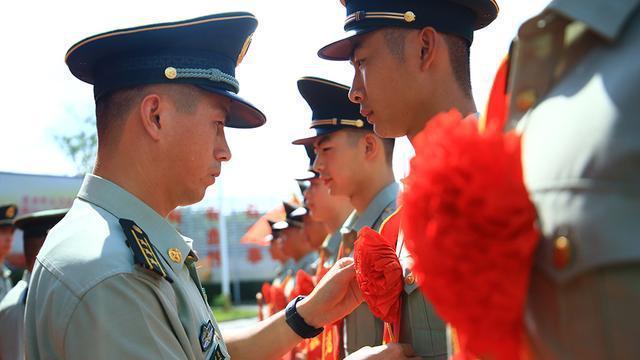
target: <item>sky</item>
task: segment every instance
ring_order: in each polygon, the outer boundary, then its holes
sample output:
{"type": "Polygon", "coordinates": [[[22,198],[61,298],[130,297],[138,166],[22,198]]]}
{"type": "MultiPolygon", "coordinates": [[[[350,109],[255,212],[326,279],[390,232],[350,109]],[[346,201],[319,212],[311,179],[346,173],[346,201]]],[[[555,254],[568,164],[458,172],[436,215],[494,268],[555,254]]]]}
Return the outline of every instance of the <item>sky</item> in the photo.
{"type": "MultiPolygon", "coordinates": [[[[221,199],[233,199],[235,205],[253,204],[263,209],[289,198],[298,186],[292,179],[307,168],[308,161],[302,147],[291,145],[292,140],[307,133],[311,112],[297,91],[296,80],[303,76],[318,76],[350,85],[353,71],[348,62],[332,62],[319,59],[316,54],[319,48],[343,36],[344,9],[338,0],[184,0],[180,1],[152,0],[131,0],[91,1],[60,0],[53,2],[13,1],[3,5],[3,20],[0,24],[0,37],[3,55],[0,59],[0,171],[36,174],[75,175],[77,170],[55,141],[55,136],[76,133],[94,110],[92,87],[74,78],[63,61],[65,53],[71,45],[88,36],[115,29],[159,22],[183,20],[208,14],[231,11],[249,11],[258,17],[259,24],[248,53],[236,73],[240,86],[240,95],[259,107],[267,116],[267,125],[253,130],[228,130],[228,139],[233,155],[233,160],[224,165],[221,178],[207,193],[203,205],[218,204],[221,199]]],[[[479,111],[483,110],[495,72],[522,22],[540,12],[550,0],[499,0],[501,9],[497,20],[487,28],[477,32],[472,47],[471,67],[474,95],[479,111]]],[[[406,175],[412,151],[406,139],[399,139],[394,157],[394,169],[398,178],[406,175]]]]}

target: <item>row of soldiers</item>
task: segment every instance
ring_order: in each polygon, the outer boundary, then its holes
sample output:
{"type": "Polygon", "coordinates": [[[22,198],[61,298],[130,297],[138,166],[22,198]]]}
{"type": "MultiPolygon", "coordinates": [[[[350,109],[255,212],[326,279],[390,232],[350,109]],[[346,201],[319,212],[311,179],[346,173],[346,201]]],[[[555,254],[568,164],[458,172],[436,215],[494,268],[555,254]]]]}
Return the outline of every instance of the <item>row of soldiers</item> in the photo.
{"type": "Polygon", "coordinates": [[[48,231],[56,225],[66,214],[67,209],[56,209],[39,211],[18,216],[18,207],[14,204],[0,205],[0,243],[2,247],[0,251],[0,264],[2,272],[0,287],[0,359],[15,360],[25,359],[24,345],[24,313],[26,298],[31,271],[35,262],[36,255],[44,243],[48,231]],[[25,262],[25,268],[21,279],[13,286],[10,279],[11,272],[3,261],[11,249],[15,229],[22,230],[23,250],[25,262]]]}
{"type": "MultiPolygon", "coordinates": [[[[499,14],[495,0],[344,0],[348,37],[320,49],[320,58],[351,62],[355,71],[351,88],[325,79],[303,78],[297,85],[312,111],[313,136],[295,141],[315,154],[305,208],[290,209],[287,221],[274,227],[276,239],[302,269],[315,255],[308,255],[320,241],[308,235],[313,220],[323,225],[328,238],[316,271],[295,273],[296,283],[283,284],[284,301],[277,305],[269,289],[270,317],[243,332],[223,336],[210,310],[195,269],[198,258],[190,243],[165,220],[174,207],[199,201],[231,156],[224,132],[224,127],[251,128],[265,124],[265,115],[238,95],[239,85],[234,72],[246,53],[258,21],[249,13],[232,13],[108,32],[84,39],[69,50],[65,59],[74,76],[94,86],[98,133],[98,158],[93,174],[88,174],[68,215],[51,230],[35,262],[27,296],[24,321],[27,359],[106,358],[275,359],[292,350],[309,357],[312,344],[333,348],[319,356],[354,359],[446,358],[457,351],[456,332],[447,332],[448,318],[440,320],[428,298],[415,288],[425,279],[416,277],[417,262],[406,249],[403,230],[412,226],[395,211],[398,187],[391,171],[392,138],[406,136],[413,142],[433,117],[452,108],[472,118],[479,114],[471,93],[469,55],[474,32],[489,25],[499,14]],[[357,285],[353,256],[356,234],[367,226],[389,235],[402,270],[401,315],[398,343],[381,345],[384,327],[368,308],[357,285]],[[313,191],[351,205],[325,212],[313,191]],[[334,255],[337,260],[329,270],[322,269],[334,255]]],[[[639,129],[634,85],[639,74],[640,0],[590,1],[554,0],[544,12],[523,25],[494,87],[490,104],[497,104],[481,123],[487,128],[514,129],[522,136],[522,164],[524,180],[536,210],[541,236],[530,278],[524,322],[530,351],[518,358],[563,359],[638,358],[638,247],[637,242],[639,129]]],[[[491,351],[470,357],[499,358],[491,351]]],[[[467,259],[451,254],[451,261],[463,264],[467,259]]],[[[497,224],[514,214],[499,215],[497,224]]],[[[470,280],[458,277],[459,286],[470,280]]]]}
{"type": "MultiPolygon", "coordinates": [[[[267,303],[261,310],[271,315],[283,310],[288,302],[300,295],[306,295],[339,258],[354,256],[354,244],[361,229],[367,226],[379,232],[384,221],[396,212],[400,187],[394,176],[392,163],[395,140],[382,138],[375,133],[373,126],[360,112],[360,107],[349,99],[350,87],[329,80],[315,77],[302,77],[297,83],[300,94],[311,110],[310,128],[314,132],[291,143],[303,147],[310,160],[310,166],[305,176],[297,178],[304,196],[304,204],[298,207],[284,202],[286,221],[270,222],[272,231],[268,237],[272,254],[282,261],[282,267],[272,284],[263,287],[258,299],[267,303]],[[318,234],[325,234],[322,242],[317,242],[318,234]],[[306,289],[307,293],[300,294],[300,289],[306,289]],[[323,224],[324,229],[317,227],[317,223],[323,224]],[[304,282],[313,286],[304,286],[299,283],[304,282]]],[[[411,272],[410,257],[401,243],[397,250],[401,261],[406,286],[402,301],[405,315],[399,341],[411,345],[418,356],[436,359],[447,359],[446,326],[417,289],[415,278],[411,272]]],[[[373,315],[364,302],[336,326],[326,329],[321,341],[307,342],[291,357],[313,359],[341,359],[366,346],[374,346],[383,344],[384,325],[382,320],[373,315]]]]}

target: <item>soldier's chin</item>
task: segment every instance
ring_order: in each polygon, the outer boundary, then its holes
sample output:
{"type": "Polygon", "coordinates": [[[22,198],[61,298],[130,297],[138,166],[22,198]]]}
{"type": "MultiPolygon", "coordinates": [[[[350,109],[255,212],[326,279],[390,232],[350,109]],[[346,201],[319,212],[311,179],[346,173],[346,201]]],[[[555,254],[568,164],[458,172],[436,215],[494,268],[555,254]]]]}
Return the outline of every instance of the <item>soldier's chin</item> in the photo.
{"type": "Polygon", "coordinates": [[[407,134],[403,133],[400,129],[394,129],[392,123],[391,126],[387,126],[383,123],[381,123],[377,122],[373,124],[375,134],[383,138],[397,138],[405,136],[407,134]]]}

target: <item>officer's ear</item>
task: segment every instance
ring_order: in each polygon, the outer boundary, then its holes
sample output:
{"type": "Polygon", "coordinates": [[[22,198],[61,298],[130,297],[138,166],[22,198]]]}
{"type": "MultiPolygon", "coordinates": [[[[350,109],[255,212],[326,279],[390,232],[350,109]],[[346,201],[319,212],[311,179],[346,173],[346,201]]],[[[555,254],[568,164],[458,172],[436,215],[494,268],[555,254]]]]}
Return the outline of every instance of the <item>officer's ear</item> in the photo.
{"type": "Polygon", "coordinates": [[[436,30],[432,27],[426,27],[419,31],[418,41],[418,45],[420,48],[420,67],[422,71],[426,70],[430,68],[434,60],[436,51],[441,43],[439,35],[436,30]]]}
{"type": "Polygon", "coordinates": [[[368,160],[375,158],[380,151],[380,147],[381,145],[380,140],[375,134],[368,132],[362,138],[363,143],[364,141],[365,158],[368,160]]]}
{"type": "Polygon", "coordinates": [[[152,93],[145,96],[140,103],[140,120],[146,132],[153,140],[158,141],[160,138],[160,130],[162,129],[161,108],[161,98],[158,94],[152,93]]]}

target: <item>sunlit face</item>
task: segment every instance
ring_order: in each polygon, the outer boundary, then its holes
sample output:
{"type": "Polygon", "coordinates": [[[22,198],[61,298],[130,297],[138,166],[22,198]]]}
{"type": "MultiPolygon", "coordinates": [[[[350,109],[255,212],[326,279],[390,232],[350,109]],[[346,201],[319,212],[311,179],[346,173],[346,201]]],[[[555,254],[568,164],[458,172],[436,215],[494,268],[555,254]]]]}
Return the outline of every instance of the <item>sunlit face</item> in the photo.
{"type": "Polygon", "coordinates": [[[331,218],[335,209],[335,205],[336,197],[330,195],[329,190],[322,180],[318,178],[310,179],[310,185],[304,193],[305,203],[312,218],[317,221],[325,222],[331,218]]]}
{"type": "Polygon", "coordinates": [[[14,227],[12,226],[0,226],[0,260],[4,259],[9,253],[11,249],[13,241],[14,227]]]}
{"type": "Polygon", "coordinates": [[[282,251],[281,245],[277,243],[279,242],[276,240],[274,240],[270,242],[269,247],[269,251],[272,259],[277,261],[282,262],[286,260],[286,257],[282,251]]]}
{"type": "Polygon", "coordinates": [[[311,246],[314,249],[319,249],[324,241],[328,233],[327,232],[325,226],[321,222],[311,219],[311,216],[305,216],[304,221],[304,230],[311,246]]]}
{"type": "Polygon", "coordinates": [[[360,105],[361,113],[368,121],[374,125],[374,130],[380,137],[401,137],[407,134],[411,123],[415,121],[412,117],[412,107],[408,104],[415,95],[411,87],[416,82],[415,75],[407,62],[400,57],[392,54],[386,43],[382,30],[378,30],[360,37],[351,58],[351,63],[354,69],[354,77],[349,96],[351,101],[360,105]]]}
{"type": "Polygon", "coordinates": [[[282,249],[284,254],[288,257],[296,259],[300,258],[304,253],[308,242],[306,238],[306,234],[303,229],[295,227],[289,227],[286,229],[282,230],[280,234],[280,238],[282,242],[282,249]]]}
{"type": "Polygon", "coordinates": [[[174,106],[173,108],[169,105],[163,116],[168,117],[170,121],[161,122],[162,126],[166,126],[168,135],[165,142],[166,166],[166,178],[171,184],[170,188],[175,190],[174,196],[178,205],[186,205],[195,203],[201,200],[204,196],[206,189],[215,182],[216,177],[220,175],[222,162],[230,160],[231,154],[226,140],[224,126],[230,104],[230,100],[220,96],[208,93],[203,93],[192,112],[181,112],[174,106]]]}
{"type": "Polygon", "coordinates": [[[364,160],[364,155],[359,142],[355,143],[350,134],[344,130],[340,130],[320,138],[314,144],[314,150],[316,153],[316,159],[313,166],[314,170],[320,174],[320,179],[329,191],[329,194],[333,196],[346,196],[350,197],[355,191],[357,180],[361,174],[359,173],[364,160]]]}

